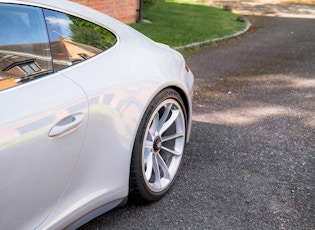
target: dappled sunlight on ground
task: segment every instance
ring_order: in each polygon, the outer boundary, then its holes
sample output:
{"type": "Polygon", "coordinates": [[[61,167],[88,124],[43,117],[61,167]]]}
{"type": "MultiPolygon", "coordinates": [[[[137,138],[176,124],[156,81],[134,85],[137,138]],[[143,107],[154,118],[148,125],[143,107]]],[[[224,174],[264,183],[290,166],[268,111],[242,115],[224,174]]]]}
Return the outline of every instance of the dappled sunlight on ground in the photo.
{"type": "Polygon", "coordinates": [[[264,76],[261,78],[252,79],[251,77],[243,77],[237,78],[243,81],[253,81],[257,83],[257,84],[266,82],[266,85],[262,84],[261,87],[265,86],[269,88],[277,89],[282,88],[315,88],[315,79],[310,79],[302,78],[294,76],[290,76],[278,74],[279,75],[270,75],[264,76]]]}
{"type": "Polygon", "coordinates": [[[301,18],[315,18],[315,5],[303,5],[299,4],[275,3],[271,3],[269,4],[256,4],[242,5],[238,7],[235,7],[235,8],[234,12],[239,14],[248,15],[266,16],[275,17],[301,18]]]}
{"type": "MultiPolygon", "coordinates": [[[[291,27],[282,28],[280,27],[273,32],[273,40],[262,32],[260,36],[265,38],[265,42],[259,44],[259,49],[256,44],[246,45],[244,50],[236,49],[232,53],[226,54],[225,62],[221,63],[211,58],[211,65],[223,76],[217,75],[216,79],[204,77],[208,74],[205,70],[196,80],[195,93],[194,120],[218,125],[243,126],[263,122],[269,122],[273,119],[293,119],[303,127],[315,127],[315,82],[313,69],[308,67],[314,62],[313,55],[309,55],[306,60],[305,52],[311,52],[314,40],[309,35],[304,33],[304,37],[300,35],[297,29],[293,30],[293,25],[311,24],[315,17],[315,0],[193,0],[191,1],[207,4],[215,5],[219,7],[231,6],[233,12],[245,15],[259,15],[277,17],[276,23],[281,21],[280,17],[285,17],[291,27]],[[292,43],[294,36],[299,36],[305,40],[292,43]],[[282,41],[287,35],[287,46],[282,47],[282,41]],[[235,58],[234,62],[229,63],[231,57],[235,58]],[[235,55],[239,51],[243,55],[235,55]],[[282,34],[277,32],[283,29],[282,34]]],[[[261,32],[265,26],[261,17],[252,17],[255,21],[251,21],[261,32]]]]}
{"type": "Polygon", "coordinates": [[[313,116],[314,117],[309,117],[304,120],[305,125],[307,125],[311,127],[315,127],[315,117],[313,116]]]}
{"type": "Polygon", "coordinates": [[[220,7],[227,6],[231,7],[231,8],[234,13],[246,15],[268,16],[275,17],[279,17],[302,18],[315,18],[315,0],[182,0],[180,1],[193,2],[214,5],[220,7]]]}
{"type": "MultiPolygon", "coordinates": [[[[207,121],[213,124],[230,125],[247,125],[255,123],[267,117],[286,116],[298,116],[299,112],[292,109],[279,106],[269,105],[260,105],[258,106],[250,106],[243,108],[232,108],[228,110],[223,111],[219,111],[212,113],[207,113],[207,121]]],[[[202,115],[197,113],[197,120],[202,122],[202,115]]]]}
{"type": "Polygon", "coordinates": [[[257,77],[252,76],[244,77],[221,78],[216,80],[196,79],[194,118],[195,121],[212,123],[213,124],[234,126],[232,125],[242,126],[262,122],[267,119],[284,118],[289,117],[298,119],[303,126],[315,127],[315,99],[313,93],[315,89],[315,79],[308,79],[295,76],[277,75],[276,74],[257,77]],[[279,95],[283,98],[278,99],[279,95]]]}

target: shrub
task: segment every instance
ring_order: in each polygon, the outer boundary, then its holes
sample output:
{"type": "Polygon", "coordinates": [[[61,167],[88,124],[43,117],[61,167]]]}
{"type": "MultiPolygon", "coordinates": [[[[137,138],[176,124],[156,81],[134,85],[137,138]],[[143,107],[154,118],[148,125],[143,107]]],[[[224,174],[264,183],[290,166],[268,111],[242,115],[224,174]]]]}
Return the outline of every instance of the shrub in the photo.
{"type": "Polygon", "coordinates": [[[154,5],[155,4],[157,0],[143,0],[143,4],[144,8],[148,8],[154,5]]]}

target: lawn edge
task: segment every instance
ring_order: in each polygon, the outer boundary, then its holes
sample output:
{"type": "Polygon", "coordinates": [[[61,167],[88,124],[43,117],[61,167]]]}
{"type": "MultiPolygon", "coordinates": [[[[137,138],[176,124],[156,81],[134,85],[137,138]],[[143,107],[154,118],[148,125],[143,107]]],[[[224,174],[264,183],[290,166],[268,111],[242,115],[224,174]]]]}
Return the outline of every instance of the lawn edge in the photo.
{"type": "Polygon", "coordinates": [[[206,40],[204,41],[191,43],[183,46],[173,47],[172,48],[176,50],[180,50],[190,48],[201,47],[207,44],[215,42],[219,42],[225,40],[235,37],[239,36],[245,33],[249,30],[252,25],[249,20],[246,20],[246,25],[245,29],[242,30],[235,33],[231,35],[227,35],[222,37],[211,39],[206,40]]]}

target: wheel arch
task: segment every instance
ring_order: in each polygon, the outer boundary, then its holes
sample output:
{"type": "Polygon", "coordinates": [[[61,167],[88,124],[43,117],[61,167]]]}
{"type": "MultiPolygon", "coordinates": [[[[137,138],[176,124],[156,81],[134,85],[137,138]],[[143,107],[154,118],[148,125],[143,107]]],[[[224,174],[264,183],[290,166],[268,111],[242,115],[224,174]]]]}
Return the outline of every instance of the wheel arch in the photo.
{"type": "Polygon", "coordinates": [[[187,95],[184,91],[184,90],[179,87],[175,86],[172,86],[164,88],[170,88],[178,92],[183,100],[186,113],[185,115],[186,115],[185,119],[186,123],[186,129],[187,133],[186,138],[186,144],[189,140],[190,138],[191,127],[192,119],[192,106],[190,100],[187,95]]]}

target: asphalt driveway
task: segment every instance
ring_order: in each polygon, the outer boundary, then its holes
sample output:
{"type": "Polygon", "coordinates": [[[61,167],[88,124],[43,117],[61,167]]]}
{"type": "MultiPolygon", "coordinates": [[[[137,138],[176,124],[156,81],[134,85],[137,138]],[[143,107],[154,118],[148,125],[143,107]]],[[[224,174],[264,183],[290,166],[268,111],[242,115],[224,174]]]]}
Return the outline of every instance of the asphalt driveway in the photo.
{"type": "Polygon", "coordinates": [[[86,224],[82,229],[260,229],[315,229],[314,205],[315,165],[315,19],[254,16],[250,18],[254,26],[247,34],[229,41],[222,46],[206,48],[187,57],[187,61],[196,77],[192,138],[186,149],[186,153],[179,177],[170,193],[160,201],[147,205],[131,205],[111,211],[86,224]]]}

